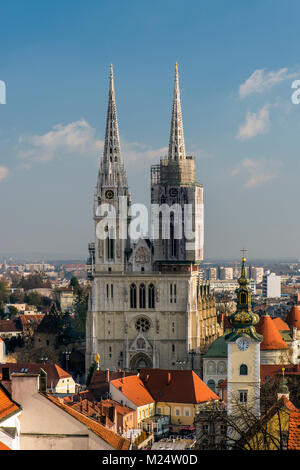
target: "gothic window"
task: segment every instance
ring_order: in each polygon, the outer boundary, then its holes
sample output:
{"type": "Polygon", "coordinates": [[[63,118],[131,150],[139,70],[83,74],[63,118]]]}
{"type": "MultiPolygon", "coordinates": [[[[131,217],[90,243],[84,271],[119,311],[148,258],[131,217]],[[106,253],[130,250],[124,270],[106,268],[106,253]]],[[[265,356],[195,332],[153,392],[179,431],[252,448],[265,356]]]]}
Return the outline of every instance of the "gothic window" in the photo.
{"type": "Polygon", "coordinates": [[[175,346],[176,345],[172,344],[172,351],[174,354],[175,350],[175,346]]]}
{"type": "Polygon", "coordinates": [[[114,243],[115,241],[113,237],[113,231],[111,230],[106,239],[107,250],[107,254],[108,260],[113,260],[114,258],[114,250],[115,246],[114,243]]]}
{"type": "Polygon", "coordinates": [[[147,349],[146,348],[146,344],[143,338],[139,338],[137,341],[136,345],[136,349],[141,350],[147,349]]]}
{"type": "Polygon", "coordinates": [[[150,322],[147,318],[141,317],[139,318],[138,318],[135,324],[136,329],[139,331],[145,332],[149,330],[150,328],[150,322]]]}
{"type": "Polygon", "coordinates": [[[130,308],[136,308],[137,304],[137,297],[136,286],[135,284],[131,284],[130,289],[130,308]]]}
{"type": "Polygon", "coordinates": [[[170,303],[176,303],[176,293],[177,287],[176,289],[176,284],[170,284],[170,303]]]}
{"type": "Polygon", "coordinates": [[[141,308],[145,308],[146,306],[146,298],[145,285],[143,284],[141,284],[139,288],[139,307],[141,308]]]}
{"type": "Polygon", "coordinates": [[[151,308],[155,308],[155,288],[153,284],[150,284],[148,290],[148,307],[151,308]]]}
{"type": "Polygon", "coordinates": [[[111,298],[113,298],[113,284],[111,284],[111,298]]]}
{"type": "Polygon", "coordinates": [[[247,365],[243,364],[241,365],[240,366],[240,375],[248,375],[248,369],[247,365]]]}
{"type": "Polygon", "coordinates": [[[109,286],[110,285],[106,284],[106,291],[107,299],[109,296],[109,286]]]}

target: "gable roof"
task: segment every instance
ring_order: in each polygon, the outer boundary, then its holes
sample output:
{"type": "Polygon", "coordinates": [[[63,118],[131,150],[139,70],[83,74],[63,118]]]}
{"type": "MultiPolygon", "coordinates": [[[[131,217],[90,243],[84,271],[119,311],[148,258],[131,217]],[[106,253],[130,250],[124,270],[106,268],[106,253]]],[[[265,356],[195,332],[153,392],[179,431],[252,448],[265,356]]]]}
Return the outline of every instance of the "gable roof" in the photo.
{"type": "Polygon", "coordinates": [[[105,397],[109,391],[109,381],[121,378],[123,375],[126,376],[137,375],[133,372],[126,372],[119,370],[120,371],[100,370],[95,370],[93,374],[92,378],[88,387],[88,389],[96,399],[100,399],[101,397],[105,397]]]}
{"type": "Polygon", "coordinates": [[[259,323],[256,326],[256,331],[263,336],[263,340],[260,345],[260,350],[274,350],[287,349],[288,347],[286,343],[283,339],[278,329],[271,318],[268,314],[265,314],[260,317],[259,323]]]}
{"type": "Polygon", "coordinates": [[[189,403],[197,404],[213,400],[219,400],[219,398],[200,378],[193,370],[174,370],[152,369],[141,369],[140,373],[140,377],[145,386],[154,398],[156,402],[189,403]]]}
{"type": "Polygon", "coordinates": [[[106,442],[117,450],[128,450],[130,446],[130,441],[115,433],[96,421],[82,414],[78,411],[67,405],[66,405],[56,398],[47,394],[40,393],[46,398],[82,423],[86,425],[90,430],[100,437],[106,442]]]}
{"type": "Polygon", "coordinates": [[[0,332],[21,332],[21,328],[17,325],[17,322],[18,321],[6,319],[8,320],[0,320],[0,332]]]}
{"type": "Polygon", "coordinates": [[[39,374],[42,368],[47,374],[47,387],[49,388],[56,385],[60,379],[69,378],[67,379],[72,379],[71,375],[56,364],[31,363],[23,363],[19,362],[17,363],[0,363],[0,373],[2,372],[2,368],[9,368],[10,373],[17,373],[24,372],[24,369],[28,369],[27,373],[35,373],[39,374]]]}
{"type": "Polygon", "coordinates": [[[125,377],[120,379],[112,380],[111,384],[117,389],[133,403],[137,406],[141,406],[152,403],[155,401],[154,399],[146,388],[143,382],[140,377],[136,375],[125,377]]]}
{"type": "Polygon", "coordinates": [[[7,419],[12,415],[21,411],[21,407],[11,399],[9,394],[5,388],[0,384],[0,423],[5,420],[7,419]]]}
{"type": "Polygon", "coordinates": [[[298,329],[300,329],[300,313],[299,309],[297,305],[293,305],[286,319],[286,322],[292,330],[293,327],[295,327],[298,329]]]}

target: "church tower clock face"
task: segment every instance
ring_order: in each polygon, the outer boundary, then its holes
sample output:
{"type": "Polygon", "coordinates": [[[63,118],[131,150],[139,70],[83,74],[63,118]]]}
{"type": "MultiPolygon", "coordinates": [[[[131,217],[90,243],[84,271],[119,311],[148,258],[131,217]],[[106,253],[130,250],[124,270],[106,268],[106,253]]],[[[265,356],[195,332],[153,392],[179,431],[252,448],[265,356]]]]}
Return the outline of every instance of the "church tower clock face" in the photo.
{"type": "Polygon", "coordinates": [[[105,197],[108,199],[112,199],[114,196],[114,192],[111,190],[107,190],[105,193],[105,197]]]}
{"type": "Polygon", "coordinates": [[[240,338],[237,342],[238,347],[240,351],[246,351],[249,347],[249,342],[248,340],[244,338],[240,338]]]}

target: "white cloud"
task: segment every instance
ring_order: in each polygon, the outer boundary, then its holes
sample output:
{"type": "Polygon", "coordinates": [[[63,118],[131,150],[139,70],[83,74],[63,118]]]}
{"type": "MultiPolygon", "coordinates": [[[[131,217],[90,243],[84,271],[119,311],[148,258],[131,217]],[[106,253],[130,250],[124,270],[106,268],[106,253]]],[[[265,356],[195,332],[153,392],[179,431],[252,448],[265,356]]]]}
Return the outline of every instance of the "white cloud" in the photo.
{"type": "MultiPolygon", "coordinates": [[[[29,135],[20,137],[18,155],[23,163],[23,167],[29,169],[33,162],[47,162],[59,155],[72,154],[72,155],[95,156],[103,153],[104,142],[96,138],[96,132],[85,119],[83,119],[64,125],[60,124],[54,125],[49,132],[41,135],[29,135]]],[[[136,142],[130,142],[125,139],[121,138],[121,150],[125,163],[133,164],[136,166],[142,165],[157,161],[160,157],[165,155],[169,151],[167,147],[154,149],[142,143],[136,142]]]]}
{"type": "Polygon", "coordinates": [[[126,162],[130,163],[134,163],[135,165],[153,163],[158,162],[159,158],[165,156],[168,151],[168,147],[164,147],[156,149],[154,149],[142,143],[136,142],[129,142],[123,139],[121,141],[121,150],[126,164],[126,162]]]}
{"type": "Polygon", "coordinates": [[[56,154],[72,154],[91,155],[98,154],[103,148],[103,141],[96,139],[95,131],[84,118],[80,120],[70,123],[66,125],[58,124],[52,127],[50,131],[42,135],[35,135],[21,136],[19,139],[20,148],[18,152],[18,157],[24,160],[24,165],[28,167],[31,163],[36,161],[41,162],[46,162],[53,159],[56,154]]]}
{"type": "MultiPolygon", "coordinates": [[[[246,180],[244,187],[250,189],[262,185],[267,182],[277,177],[277,173],[274,170],[275,162],[271,161],[259,161],[251,159],[245,159],[231,172],[232,176],[242,175],[246,180]]],[[[280,162],[276,162],[277,165],[280,162]]]]}
{"type": "Polygon", "coordinates": [[[267,104],[261,109],[256,113],[252,113],[248,111],[246,115],[246,120],[245,124],[241,125],[239,128],[236,138],[240,140],[247,140],[256,136],[260,134],[265,134],[269,131],[270,125],[269,111],[268,109],[270,105],[267,104]]]}
{"type": "Polygon", "coordinates": [[[0,181],[4,179],[8,176],[9,171],[7,167],[1,166],[0,167],[0,181]]]}
{"type": "Polygon", "coordinates": [[[294,73],[288,73],[288,68],[282,68],[278,70],[266,72],[266,69],[258,69],[253,72],[250,76],[244,83],[240,85],[239,90],[239,95],[242,99],[254,93],[261,94],[268,89],[281,82],[285,80],[290,79],[298,75],[294,73]]]}

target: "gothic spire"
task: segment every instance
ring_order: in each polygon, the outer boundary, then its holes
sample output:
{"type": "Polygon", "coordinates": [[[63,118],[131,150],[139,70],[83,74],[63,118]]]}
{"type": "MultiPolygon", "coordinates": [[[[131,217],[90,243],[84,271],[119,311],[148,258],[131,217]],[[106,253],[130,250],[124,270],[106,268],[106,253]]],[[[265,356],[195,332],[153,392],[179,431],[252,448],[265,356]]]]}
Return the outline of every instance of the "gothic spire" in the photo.
{"type": "Polygon", "coordinates": [[[116,104],[114,83],[113,67],[111,63],[110,68],[110,74],[109,91],[108,104],[105,139],[103,157],[100,164],[99,181],[100,185],[127,186],[127,180],[123,160],[121,153],[116,104]]]}
{"type": "Polygon", "coordinates": [[[111,162],[120,161],[121,156],[119,134],[117,117],[117,113],[115,97],[113,67],[111,63],[110,70],[110,78],[109,95],[107,116],[106,129],[105,141],[104,148],[104,159],[111,162]]]}
{"type": "Polygon", "coordinates": [[[169,160],[178,160],[185,159],[186,157],[183,127],[181,106],[180,95],[179,83],[178,72],[178,64],[176,61],[175,68],[174,90],[173,101],[172,114],[170,136],[169,147],[169,151],[168,156],[169,160]]]}

